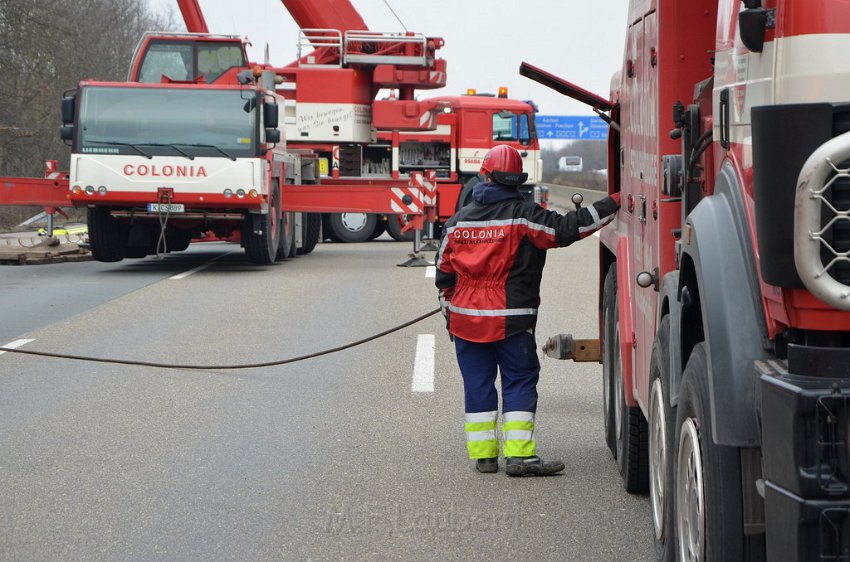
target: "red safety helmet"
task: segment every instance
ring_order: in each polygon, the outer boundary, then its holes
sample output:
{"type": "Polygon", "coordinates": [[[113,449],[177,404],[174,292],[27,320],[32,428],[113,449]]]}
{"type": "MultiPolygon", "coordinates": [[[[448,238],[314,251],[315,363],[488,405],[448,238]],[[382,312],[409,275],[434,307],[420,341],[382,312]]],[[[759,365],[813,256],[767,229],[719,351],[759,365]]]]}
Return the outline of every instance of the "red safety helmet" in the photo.
{"type": "Polygon", "coordinates": [[[490,150],[486,155],[481,166],[481,172],[489,174],[495,182],[506,185],[513,186],[518,186],[524,184],[528,178],[528,174],[523,172],[523,165],[521,156],[517,150],[507,145],[497,145],[490,150]]]}

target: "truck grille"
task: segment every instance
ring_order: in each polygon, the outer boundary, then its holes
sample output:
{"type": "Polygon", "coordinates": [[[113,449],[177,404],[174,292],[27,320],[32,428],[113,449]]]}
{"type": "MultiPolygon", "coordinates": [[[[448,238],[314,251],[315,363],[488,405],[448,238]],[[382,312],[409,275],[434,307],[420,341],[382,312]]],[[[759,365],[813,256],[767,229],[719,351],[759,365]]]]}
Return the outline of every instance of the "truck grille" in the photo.
{"type": "Polygon", "coordinates": [[[822,230],[815,235],[821,244],[821,258],[824,268],[834,279],[846,285],[850,285],[850,160],[838,166],[833,166],[835,173],[831,179],[820,192],[814,191],[812,197],[822,199],[822,230]]]}

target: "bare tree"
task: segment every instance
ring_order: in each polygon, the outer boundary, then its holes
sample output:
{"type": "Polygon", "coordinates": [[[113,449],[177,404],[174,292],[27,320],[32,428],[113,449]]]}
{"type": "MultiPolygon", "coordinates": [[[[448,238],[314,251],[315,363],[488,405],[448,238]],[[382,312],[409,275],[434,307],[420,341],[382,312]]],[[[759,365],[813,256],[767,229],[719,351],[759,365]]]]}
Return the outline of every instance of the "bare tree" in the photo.
{"type": "MultiPolygon", "coordinates": [[[[0,0],[0,126],[0,176],[40,176],[43,172],[44,162],[49,159],[60,160],[60,166],[68,164],[69,151],[58,137],[60,99],[64,91],[75,89],[81,79],[125,80],[133,51],[143,32],[149,30],[167,30],[175,28],[172,13],[164,16],[152,12],[144,0],[0,0]]],[[[32,211],[0,207],[0,223],[16,221],[32,211]]]]}

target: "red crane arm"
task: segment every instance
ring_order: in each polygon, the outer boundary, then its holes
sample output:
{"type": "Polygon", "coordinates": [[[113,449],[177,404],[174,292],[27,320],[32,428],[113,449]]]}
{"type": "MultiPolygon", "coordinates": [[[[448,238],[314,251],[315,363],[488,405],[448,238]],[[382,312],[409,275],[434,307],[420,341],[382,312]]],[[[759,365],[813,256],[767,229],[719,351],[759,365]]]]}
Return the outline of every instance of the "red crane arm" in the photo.
{"type": "Polygon", "coordinates": [[[199,4],[198,0],[177,0],[181,12],[188,31],[194,33],[209,33],[208,27],[199,4]]]}
{"type": "Polygon", "coordinates": [[[368,30],[367,25],[359,13],[348,0],[281,0],[300,28],[305,29],[335,29],[344,32],[350,30],[368,30]]]}

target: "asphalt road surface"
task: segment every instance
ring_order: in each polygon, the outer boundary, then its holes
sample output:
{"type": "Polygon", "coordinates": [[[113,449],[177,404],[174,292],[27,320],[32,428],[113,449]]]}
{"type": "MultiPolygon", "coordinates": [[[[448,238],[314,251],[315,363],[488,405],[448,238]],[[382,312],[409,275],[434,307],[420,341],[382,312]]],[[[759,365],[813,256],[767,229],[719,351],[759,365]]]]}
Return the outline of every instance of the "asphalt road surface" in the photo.
{"type": "MultiPolygon", "coordinates": [[[[477,474],[464,454],[462,388],[452,348],[439,315],[384,338],[340,353],[289,365],[249,370],[173,370],[50,359],[7,353],[0,355],[0,560],[128,559],[353,560],[363,559],[440,560],[499,558],[573,560],[639,560],[653,557],[648,497],[625,494],[614,462],[602,441],[600,365],[543,360],[538,445],[543,456],[563,458],[568,468],[562,476],[513,480],[503,474],[477,474]]],[[[85,263],[0,268],[1,344],[15,343],[23,349],[179,364],[239,364],[282,359],[318,351],[368,336],[436,308],[436,294],[427,268],[397,268],[411,250],[407,244],[381,240],[366,244],[320,244],[314,253],[270,267],[250,265],[237,248],[223,244],[199,245],[187,253],[111,264],[85,263]]],[[[537,342],[562,331],[593,338],[597,333],[597,238],[593,238],[549,254],[537,342]]]]}

